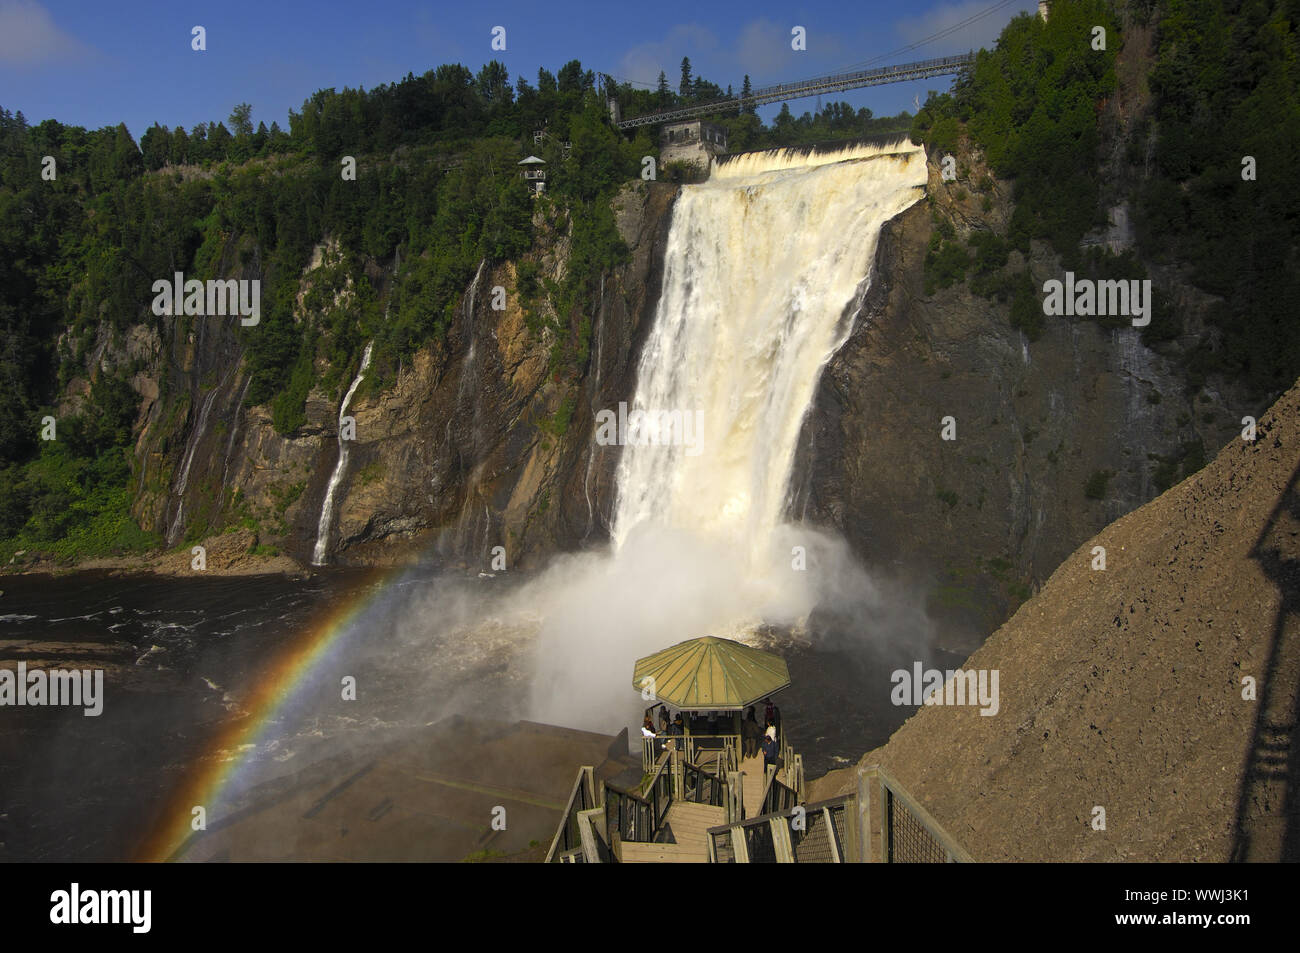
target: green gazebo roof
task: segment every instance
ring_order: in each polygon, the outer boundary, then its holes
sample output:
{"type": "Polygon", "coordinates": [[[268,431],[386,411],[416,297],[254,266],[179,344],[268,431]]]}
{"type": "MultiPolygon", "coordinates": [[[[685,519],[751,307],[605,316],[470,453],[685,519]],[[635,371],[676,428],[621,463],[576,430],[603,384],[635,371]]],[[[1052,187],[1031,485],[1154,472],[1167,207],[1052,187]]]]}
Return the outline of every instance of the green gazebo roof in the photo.
{"type": "Polygon", "coordinates": [[[636,661],[632,685],[638,692],[645,688],[644,678],[653,678],[655,699],[684,710],[734,710],[742,709],[790,685],[787,663],[781,657],[731,640],[714,637],[699,637],[681,643],[636,661]]]}

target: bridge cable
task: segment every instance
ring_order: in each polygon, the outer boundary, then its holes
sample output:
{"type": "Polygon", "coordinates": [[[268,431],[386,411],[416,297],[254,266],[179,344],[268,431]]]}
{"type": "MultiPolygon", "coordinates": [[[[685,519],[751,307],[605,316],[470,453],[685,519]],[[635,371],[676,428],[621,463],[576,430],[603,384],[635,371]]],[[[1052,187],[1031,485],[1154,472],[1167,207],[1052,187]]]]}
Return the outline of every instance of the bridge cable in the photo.
{"type": "Polygon", "coordinates": [[[889,59],[942,39],[1008,6],[1022,2],[1024,0],[999,0],[1001,1],[961,21],[905,46],[860,62],[843,67],[828,74],[820,74],[816,76],[809,76],[793,81],[787,81],[785,85],[813,80],[844,73],[858,71],[865,67],[883,60],[889,59]]]}

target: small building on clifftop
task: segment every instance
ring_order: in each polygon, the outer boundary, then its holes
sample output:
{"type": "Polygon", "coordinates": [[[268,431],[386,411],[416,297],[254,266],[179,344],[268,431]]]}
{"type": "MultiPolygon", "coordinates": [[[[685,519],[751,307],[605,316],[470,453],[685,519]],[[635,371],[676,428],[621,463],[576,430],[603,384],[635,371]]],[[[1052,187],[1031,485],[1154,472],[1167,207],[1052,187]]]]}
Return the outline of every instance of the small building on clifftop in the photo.
{"type": "Polygon", "coordinates": [[[714,157],[727,153],[727,134],[724,128],[702,120],[665,124],[661,131],[660,144],[660,165],[665,166],[671,162],[680,162],[696,166],[707,173],[714,157]]]}

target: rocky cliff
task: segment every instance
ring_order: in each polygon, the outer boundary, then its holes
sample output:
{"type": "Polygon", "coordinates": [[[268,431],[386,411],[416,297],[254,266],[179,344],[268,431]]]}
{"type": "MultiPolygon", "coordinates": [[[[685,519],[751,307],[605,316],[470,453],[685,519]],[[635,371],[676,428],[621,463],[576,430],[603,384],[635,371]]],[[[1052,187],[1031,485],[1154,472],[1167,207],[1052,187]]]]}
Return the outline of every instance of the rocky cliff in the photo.
{"type": "MultiPolygon", "coordinates": [[[[999,709],[992,717],[973,706],[924,706],[861,764],[880,763],[979,861],[1163,861],[1294,860],[1300,857],[1300,815],[1296,803],[1296,719],[1300,693],[1300,391],[1297,385],[1262,416],[1254,442],[1233,438],[1209,466],[1074,549],[1038,593],[961,666],[964,670],[999,671],[999,709]],[[1096,568],[1096,546],[1106,549],[1105,570],[1096,568]]],[[[855,788],[850,768],[815,782],[816,798],[855,788]]]]}
{"type": "MultiPolygon", "coordinates": [[[[629,398],[635,348],[657,300],[659,272],[675,186],[647,182],[625,190],[616,200],[616,220],[631,259],[603,279],[592,323],[589,366],[582,380],[564,380],[550,373],[548,338],[529,328],[516,286],[515,263],[484,263],[461,301],[445,339],[422,349],[381,386],[364,379],[348,409],[357,434],[337,492],[328,550],[330,563],[369,564],[431,559],[487,571],[496,545],[504,547],[508,568],[532,566],[547,554],[605,540],[618,449],[596,446],[591,433],[595,412],[629,398]],[[493,290],[505,288],[504,310],[493,290]]],[[[276,432],[268,406],[243,406],[248,383],[237,334],[229,322],[167,318],[162,337],[143,326],[131,330],[126,347],[107,348],[96,359],[143,362],[134,382],[143,399],[136,443],[138,482],[134,516],[173,545],[194,543],[234,527],[253,533],[255,552],[287,554],[305,565],[312,556],[324,494],[338,455],[339,404],[356,367],[332,376],[317,368],[332,387],[313,389],[306,403],[306,423],[287,435],[276,432]]],[[[537,251],[543,274],[563,275],[567,246],[564,234],[547,232],[537,251]]],[[[300,303],[337,248],[327,240],[303,275],[300,303]]],[[[387,294],[392,270],[375,263],[367,270],[382,295],[387,294]]]]}
{"type": "MultiPolygon", "coordinates": [[[[1076,544],[1198,466],[1196,447],[1222,444],[1252,408],[1225,387],[1189,389],[1179,363],[1179,341],[1148,349],[1133,328],[1106,329],[1086,319],[1049,318],[1034,342],[1008,322],[1007,305],[972,293],[966,283],[926,293],[925,253],[938,224],[949,222],[960,236],[1002,228],[1010,215],[1009,184],[992,179],[973,150],[962,183],[945,182],[932,155],[927,198],[885,226],[856,329],[827,367],[803,431],[790,500],[794,516],[839,529],[867,564],[924,580],[945,649],[969,652],[1030,594],[1076,544]],[[945,417],[953,418],[955,440],[941,439],[945,417]]],[[[428,559],[487,572],[500,545],[510,569],[536,567],[553,554],[606,540],[619,448],[597,446],[592,438],[594,414],[630,398],[639,344],[653,314],[676,186],[641,182],[616,199],[617,224],[632,256],[602,281],[591,323],[590,361],[577,379],[552,375],[547,334],[529,328],[513,262],[484,262],[460,301],[445,338],[417,352],[386,379],[371,371],[348,406],[357,431],[337,492],[326,555],[332,564],[393,564],[428,559]]],[[[268,406],[244,406],[248,383],[239,336],[230,322],[166,318],[162,334],[141,324],[119,342],[102,341],[92,360],[132,363],[142,403],[136,440],[136,519],[175,547],[238,529],[250,535],[252,553],[310,562],[326,489],[338,458],[339,405],[357,368],[317,368],[318,387],[307,397],[306,422],[289,434],[276,432],[268,406]]],[[[564,275],[567,236],[541,219],[534,259],[545,277],[564,275]]],[[[1036,244],[1028,257],[1012,251],[1010,267],[1040,284],[1062,272],[1058,259],[1036,244]]],[[[301,303],[337,250],[327,239],[302,277],[301,303]]],[[[368,276],[383,298],[390,292],[394,263],[371,263],[368,276]]],[[[1193,318],[1206,305],[1171,284],[1175,304],[1193,318]]],[[[256,277],[256,255],[239,270],[230,261],[225,273],[256,277]]],[[[1107,239],[1122,246],[1129,240],[1118,225],[1107,239]]]]}
{"type": "MultiPolygon", "coordinates": [[[[1195,392],[1187,386],[1176,340],[1157,352],[1143,344],[1135,328],[1107,329],[1085,318],[1045,318],[1041,336],[1033,342],[1008,322],[1008,305],[972,293],[967,283],[926,294],[924,267],[927,247],[937,222],[952,221],[958,236],[998,228],[1010,214],[1009,184],[987,177],[985,191],[942,180],[937,156],[931,156],[929,203],[918,203],[885,227],[871,284],[854,333],[828,365],[803,434],[794,506],[803,518],[840,527],[861,557],[873,566],[932,581],[931,613],[941,618],[947,647],[968,652],[1038,586],[1081,540],[1150,499],[1172,478],[1195,467],[1195,447],[1221,445],[1253,410],[1241,397],[1209,385],[1195,392]],[[952,440],[942,439],[947,417],[953,418],[952,440]]],[[[1028,273],[1036,288],[1063,271],[1056,257],[1036,242],[1029,257],[1011,251],[1010,269],[1028,273]]],[[[1193,315],[1204,305],[1176,289],[1175,306],[1193,315]]],[[[972,155],[971,182],[984,178],[978,155],[972,155]]]]}

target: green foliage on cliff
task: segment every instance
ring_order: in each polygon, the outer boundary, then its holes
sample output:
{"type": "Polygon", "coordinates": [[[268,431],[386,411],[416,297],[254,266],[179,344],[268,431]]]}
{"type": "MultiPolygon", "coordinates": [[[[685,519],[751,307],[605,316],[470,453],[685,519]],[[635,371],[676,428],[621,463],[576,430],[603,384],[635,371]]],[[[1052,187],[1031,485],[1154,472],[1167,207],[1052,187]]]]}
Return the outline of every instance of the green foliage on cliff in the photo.
{"type": "Polygon", "coordinates": [[[1098,470],[1092,473],[1085,483],[1084,489],[1085,497],[1094,500],[1105,500],[1109,480],[1112,475],[1109,471],[1098,470]]]}
{"type": "Polygon", "coordinates": [[[956,152],[962,126],[984,151],[987,162],[998,175],[1015,180],[1016,207],[1007,235],[1015,247],[1027,252],[1029,238],[1048,240],[1064,256],[1072,255],[1083,235],[1099,223],[1098,105],[1115,87],[1114,57],[1121,41],[1110,5],[1104,0],[1064,0],[1054,4],[1047,24],[1034,15],[1020,14],[1007,25],[993,50],[979,50],[973,67],[956,85],[953,93],[931,97],[913,120],[912,138],[940,152],[956,152]],[[1098,25],[1106,30],[1106,50],[1092,49],[1093,28],[1098,25]]]}
{"type": "Polygon", "coordinates": [[[130,467],[127,452],[135,410],[134,393],[122,380],[105,379],[95,383],[99,403],[87,401],[87,410],[61,423],[57,440],[43,443],[39,453],[24,463],[0,468],[0,561],[6,563],[18,551],[47,554],[67,560],[141,551],[158,545],[158,538],[142,531],[131,516],[130,467]]]}
{"type": "Polygon", "coordinates": [[[970,265],[970,257],[960,240],[943,238],[937,231],[932,237],[924,263],[925,283],[925,294],[932,294],[936,291],[964,281],[966,272],[970,265]]]}
{"type": "MultiPolygon", "coordinates": [[[[1014,181],[1016,205],[1006,236],[1011,246],[1027,252],[1030,239],[1046,240],[1081,278],[1149,278],[1145,262],[1178,265],[1192,285],[1221,298],[1185,359],[1191,384],[1200,385],[1210,373],[1234,377],[1268,403],[1300,374],[1300,192],[1288,182],[1292,158],[1300,149],[1300,5],[1294,0],[1147,0],[1126,4],[1130,16],[1155,26],[1155,61],[1148,78],[1153,107],[1128,134],[1126,161],[1136,185],[1130,195],[1141,258],[1081,248],[1080,239],[1106,221],[1101,199],[1102,109],[1115,88],[1114,57],[1122,42],[1112,5],[1101,0],[1057,0],[1047,24],[1027,13],[1012,20],[992,51],[979,51],[975,65],[950,94],[932,96],[913,121],[913,137],[940,153],[958,152],[963,132],[980,147],[993,171],[1014,181]],[[1092,50],[1093,27],[1105,27],[1107,51],[1092,50]]],[[[1023,290],[981,265],[978,257],[971,288],[992,298],[1013,289],[1012,324],[1036,330],[1041,323],[1023,290]]],[[[1182,317],[1158,291],[1152,321],[1141,333],[1149,346],[1183,334],[1182,317]]],[[[1123,319],[1099,319],[1116,327],[1123,319]]]]}
{"type": "Polygon", "coordinates": [[[1300,142],[1300,5],[1291,0],[1159,0],[1157,60],[1148,79],[1155,98],[1153,174],[1139,187],[1136,216],[1139,240],[1145,255],[1190,264],[1189,279],[1198,287],[1223,299],[1196,345],[1190,364],[1195,380],[1212,371],[1237,376],[1269,396],[1278,394],[1300,376],[1300,195],[1291,176],[1300,142]],[[1243,180],[1244,157],[1253,157],[1257,179],[1243,180]]]}
{"type": "MultiPolygon", "coordinates": [[[[92,503],[125,514],[129,471],[98,466],[98,455],[127,446],[141,399],[125,380],[146,363],[114,368],[90,355],[123,353],[122,331],[139,323],[154,326],[168,350],[173,339],[202,341],[212,317],[159,318],[151,314],[152,282],[182,272],[186,278],[255,278],[261,281],[261,322],[234,330],[251,376],[245,401],[269,406],[275,428],[289,434],[305,422],[305,400],[314,387],[341,395],[367,341],[374,339],[373,377],[391,379],[395,366],[417,348],[443,338],[479,265],[524,257],[533,247],[534,201],[519,176],[518,159],[532,151],[547,158],[551,186],[541,204],[556,208],[569,233],[571,255],[554,299],[555,365],[576,375],[587,361],[590,304],[601,274],[627,258],[608,204],[620,184],[638,174],[640,156],[653,151],[645,132],[630,142],[608,126],[592,73],[573,60],[555,75],[540,70],[536,89],[522,79],[512,88],[501,64],[490,64],[476,75],[452,65],[371,90],[320,90],[290,117],[289,132],[253,125],[248,105],[237,106],[227,123],[205,123],[189,131],[151,126],[137,149],[123,125],[92,132],[50,121],[31,128],[22,115],[0,109],[0,381],[0,464],[9,478],[0,497],[0,537],[48,541],[48,516],[67,503],[66,480],[45,479],[52,449],[37,446],[38,425],[76,378],[91,383],[83,414],[59,420],[59,474],[76,473],[81,512],[92,503]],[[303,279],[314,248],[329,239],[338,252],[303,279]],[[54,156],[58,177],[43,181],[41,158],[54,156]],[[355,180],[341,176],[344,155],[356,160],[355,180]],[[112,486],[126,495],[111,501],[94,489],[112,486]],[[538,128],[549,133],[540,146],[532,138],[538,128]]],[[[158,384],[165,405],[162,452],[179,456],[194,415],[178,412],[218,383],[210,366],[195,383],[167,363],[158,384]]]]}

